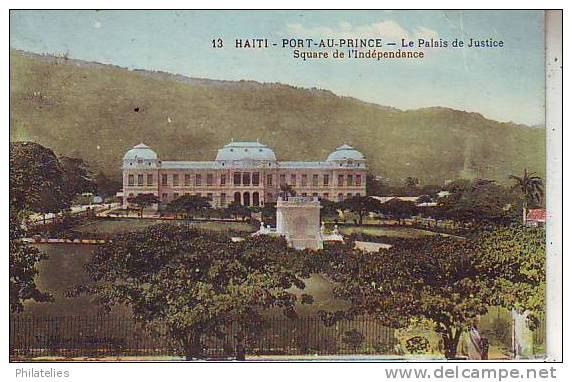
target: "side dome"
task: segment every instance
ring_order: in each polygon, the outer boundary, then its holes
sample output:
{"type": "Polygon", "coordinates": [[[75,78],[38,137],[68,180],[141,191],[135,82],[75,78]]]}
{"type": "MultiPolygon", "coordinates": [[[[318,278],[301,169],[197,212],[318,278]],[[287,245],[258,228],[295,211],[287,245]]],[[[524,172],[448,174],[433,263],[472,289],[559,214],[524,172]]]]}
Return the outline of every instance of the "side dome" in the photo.
{"type": "Polygon", "coordinates": [[[359,151],[355,149],[351,146],[345,144],[340,146],[334,151],[327,156],[327,161],[340,161],[349,160],[364,161],[365,159],[364,155],[359,151]]]}
{"type": "Polygon", "coordinates": [[[135,146],[126,153],[123,158],[125,160],[157,160],[157,154],[149,147],[142,143],[135,146]]]}
{"type": "Polygon", "coordinates": [[[263,161],[276,161],[276,156],[272,149],[261,143],[257,142],[232,142],[219,149],[216,158],[217,161],[252,160],[263,161]]]}

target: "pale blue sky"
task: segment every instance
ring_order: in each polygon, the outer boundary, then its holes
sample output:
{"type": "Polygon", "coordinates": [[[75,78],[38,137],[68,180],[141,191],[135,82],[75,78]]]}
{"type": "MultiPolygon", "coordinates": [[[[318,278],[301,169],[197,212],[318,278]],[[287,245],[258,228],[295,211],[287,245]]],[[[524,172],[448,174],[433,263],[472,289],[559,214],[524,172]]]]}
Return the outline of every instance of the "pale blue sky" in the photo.
{"type": "Polygon", "coordinates": [[[351,96],[367,101],[403,109],[438,106],[478,112],[491,119],[530,124],[544,123],[544,47],[543,12],[537,11],[129,11],[11,11],[10,47],[37,53],[66,53],[72,58],[113,64],[124,67],[160,70],[194,77],[229,80],[254,80],[328,89],[340,95],[351,96]],[[396,40],[398,36],[432,36],[450,40],[457,37],[485,39],[490,37],[504,41],[505,47],[501,49],[465,49],[426,50],[426,59],[411,62],[343,60],[339,61],[301,62],[293,59],[291,50],[274,48],[264,51],[243,51],[231,48],[235,38],[265,37],[279,43],[281,38],[294,37],[333,38],[342,36],[369,37],[374,35],[396,40]],[[225,39],[226,47],[221,50],[212,49],[210,41],[218,37],[225,39]]]}

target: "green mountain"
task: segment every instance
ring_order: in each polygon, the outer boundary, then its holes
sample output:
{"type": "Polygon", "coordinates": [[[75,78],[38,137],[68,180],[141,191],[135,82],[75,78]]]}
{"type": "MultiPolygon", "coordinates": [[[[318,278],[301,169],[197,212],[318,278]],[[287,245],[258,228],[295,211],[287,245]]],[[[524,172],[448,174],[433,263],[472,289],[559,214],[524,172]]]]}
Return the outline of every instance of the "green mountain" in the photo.
{"type": "Polygon", "coordinates": [[[232,140],[259,140],[273,148],[278,158],[284,160],[322,160],[336,147],[346,142],[366,154],[371,171],[399,185],[406,176],[418,177],[422,183],[441,183],[448,179],[479,176],[506,182],[509,174],[522,172],[523,167],[545,176],[545,129],[489,120],[479,114],[438,107],[404,111],[335,95],[327,90],[298,88],[283,84],[197,79],[167,73],[125,69],[114,66],[50,56],[10,51],[10,140],[33,140],[53,149],[55,153],[82,157],[95,170],[103,170],[107,175],[119,176],[123,153],[141,141],[152,147],[162,160],[213,160],[217,149],[232,140]]]}

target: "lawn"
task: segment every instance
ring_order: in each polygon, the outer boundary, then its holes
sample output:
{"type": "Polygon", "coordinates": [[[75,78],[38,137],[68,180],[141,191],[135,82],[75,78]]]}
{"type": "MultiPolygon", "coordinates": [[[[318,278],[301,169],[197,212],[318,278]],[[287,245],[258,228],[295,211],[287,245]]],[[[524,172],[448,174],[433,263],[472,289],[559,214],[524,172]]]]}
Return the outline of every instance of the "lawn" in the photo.
{"type": "MultiPolygon", "coordinates": [[[[135,219],[97,219],[81,226],[73,228],[74,232],[82,232],[108,234],[133,231],[143,229],[153,225],[162,223],[171,224],[189,224],[189,221],[173,220],[135,219]]],[[[230,230],[243,232],[247,233],[256,231],[254,227],[248,223],[244,222],[201,221],[199,222],[195,221],[190,223],[197,228],[218,231],[226,231],[230,230]]]]}
{"type": "Polygon", "coordinates": [[[435,233],[429,231],[421,230],[409,227],[383,227],[361,226],[344,226],[339,228],[343,235],[349,235],[353,233],[362,233],[375,236],[388,236],[392,237],[415,238],[419,238],[432,235],[435,235],[435,233]]]}

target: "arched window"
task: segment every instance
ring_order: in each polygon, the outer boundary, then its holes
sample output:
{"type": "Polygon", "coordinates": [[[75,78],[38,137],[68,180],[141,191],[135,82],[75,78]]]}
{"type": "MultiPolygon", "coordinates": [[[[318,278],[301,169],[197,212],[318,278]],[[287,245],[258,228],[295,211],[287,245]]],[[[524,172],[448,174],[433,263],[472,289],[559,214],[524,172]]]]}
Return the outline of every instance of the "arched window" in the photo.
{"type": "Polygon", "coordinates": [[[248,192],[244,192],[243,195],[243,205],[248,206],[250,206],[250,193],[248,192]]]}
{"type": "Polygon", "coordinates": [[[252,197],[252,202],[253,206],[258,206],[260,205],[260,201],[259,194],[258,192],[253,192],[252,197]]]}
{"type": "Polygon", "coordinates": [[[240,204],[241,202],[241,193],[239,192],[235,192],[234,195],[234,202],[240,204]]]}

